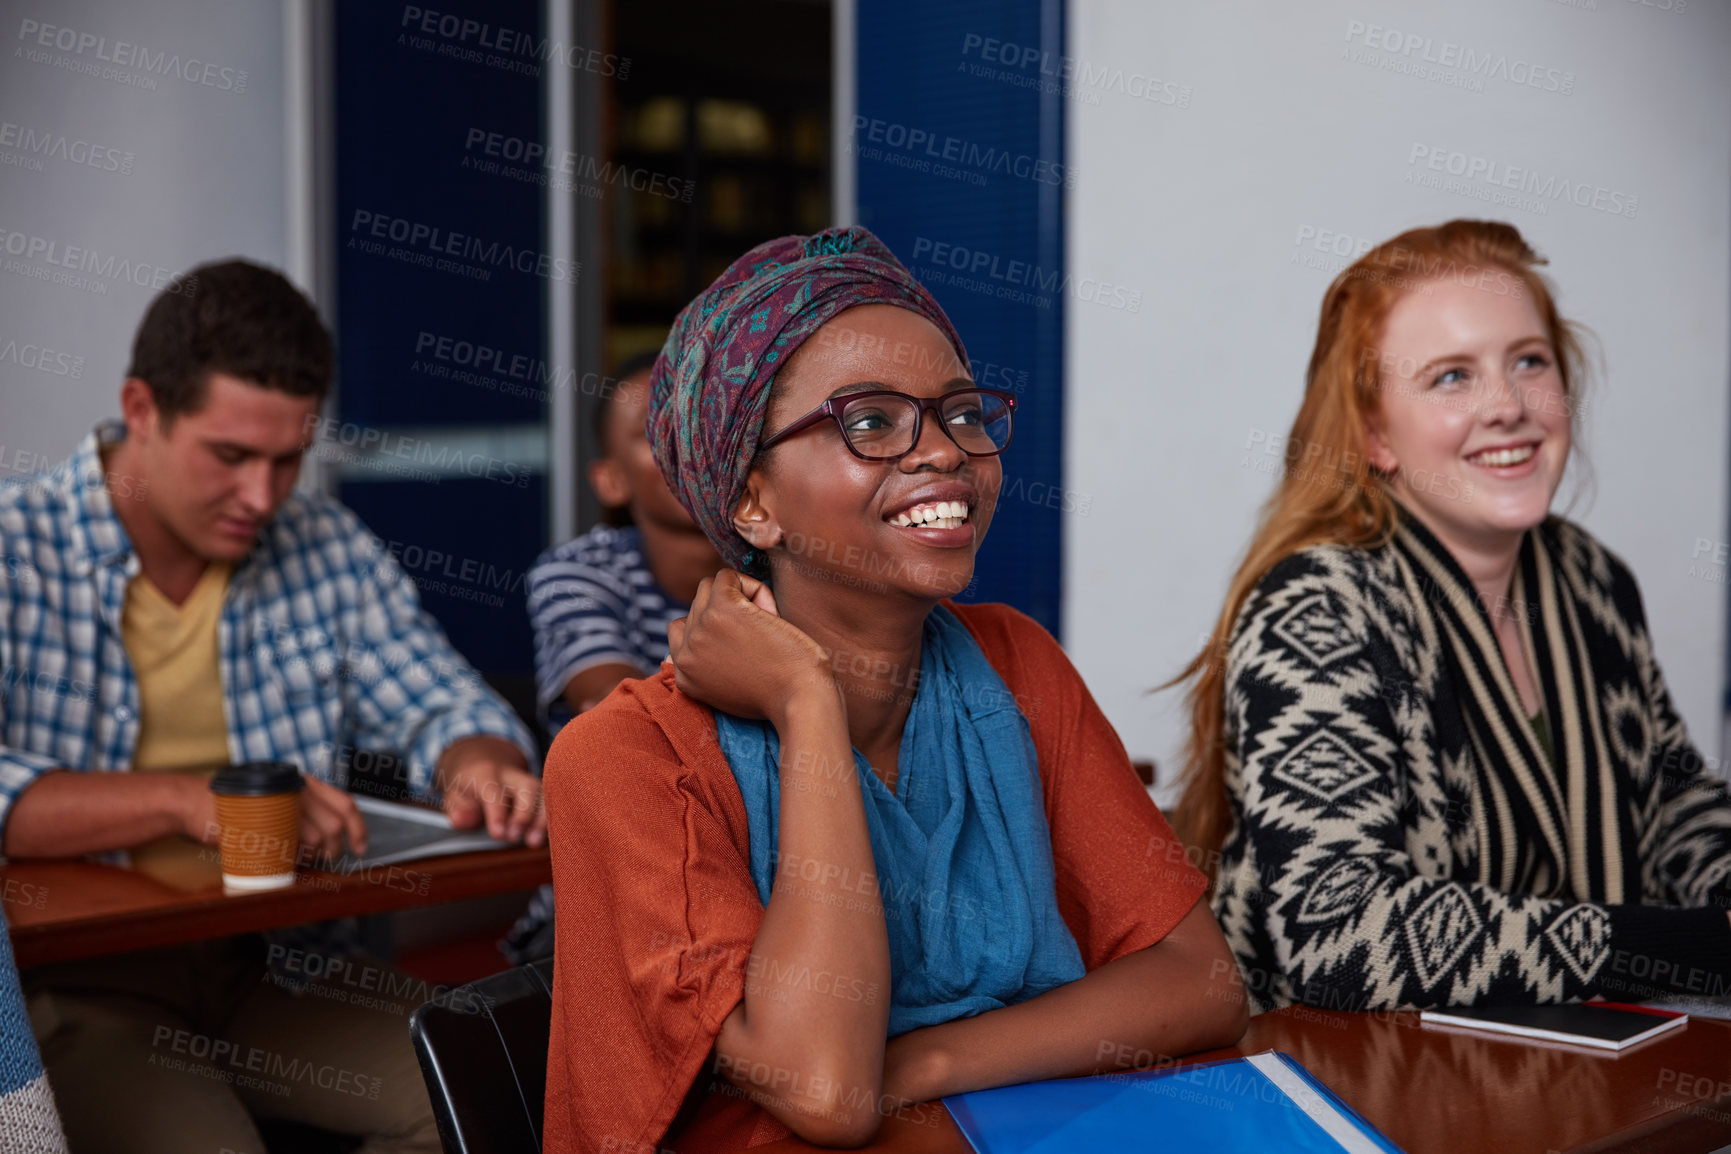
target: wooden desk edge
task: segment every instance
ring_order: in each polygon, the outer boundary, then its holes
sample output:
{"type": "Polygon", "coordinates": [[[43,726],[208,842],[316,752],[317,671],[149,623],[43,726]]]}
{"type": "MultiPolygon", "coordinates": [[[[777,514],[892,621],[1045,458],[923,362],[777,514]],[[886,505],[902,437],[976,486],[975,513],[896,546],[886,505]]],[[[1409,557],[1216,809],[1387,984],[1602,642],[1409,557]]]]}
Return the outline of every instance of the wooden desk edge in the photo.
{"type": "MultiPolygon", "coordinates": [[[[1731,1139],[1731,1082],[1726,1082],[1712,1096],[1679,1103],[1663,1112],[1570,1150],[1568,1154],[1597,1154],[1619,1150],[1637,1150],[1644,1154],[1695,1154],[1699,1151],[1719,1148],[1731,1139]]],[[[941,1101],[924,1104],[937,1108],[947,1126],[934,1136],[928,1126],[887,1125],[865,1150],[906,1154],[972,1154],[972,1148],[941,1101]]],[[[1105,1073],[1131,1073],[1184,1068],[1281,1049],[1277,1039],[1265,1036],[1280,1019],[1318,1012],[1301,1007],[1289,1007],[1254,1016],[1244,1036],[1233,1046],[1191,1054],[1143,1067],[1105,1073]]],[[[792,1137],[750,1149],[750,1154],[814,1154],[822,1149],[792,1137]]],[[[1417,1011],[1383,1012],[1384,1017],[1397,1018],[1406,1026],[1417,1027],[1417,1011]]],[[[1359,1109],[1348,1089],[1332,1085],[1328,1088],[1357,1113],[1359,1109]]],[[[1731,1031],[1731,1022],[1705,1018],[1701,1020],[1731,1031]]]]}
{"type": "MultiPolygon", "coordinates": [[[[425,874],[427,885],[402,889],[369,878],[305,870],[292,888],[256,894],[222,895],[203,892],[185,904],[95,915],[91,917],[8,927],[16,962],[20,968],[299,925],[323,920],[441,904],[489,894],[531,889],[551,880],[550,858],[544,848],[480,851],[373,868],[425,874]],[[328,888],[324,879],[334,880],[335,888],[328,888]]],[[[30,863],[7,863],[27,868],[30,863]]]]}

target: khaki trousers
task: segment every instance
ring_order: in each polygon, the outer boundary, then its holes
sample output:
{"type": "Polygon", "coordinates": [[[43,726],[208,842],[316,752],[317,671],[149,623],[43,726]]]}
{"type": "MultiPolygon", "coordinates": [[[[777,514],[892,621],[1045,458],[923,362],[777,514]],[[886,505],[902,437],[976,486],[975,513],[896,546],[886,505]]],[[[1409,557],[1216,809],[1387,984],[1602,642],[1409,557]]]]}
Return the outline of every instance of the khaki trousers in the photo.
{"type": "Polygon", "coordinates": [[[28,1009],[73,1154],[267,1154],[253,1118],[290,1120],[364,1138],[362,1154],[440,1154],[441,1148],[427,1092],[413,1052],[407,1024],[421,984],[381,965],[355,959],[342,964],[340,981],[328,974],[296,993],[266,969],[264,940],[249,936],[34,968],[21,975],[28,1009]]]}

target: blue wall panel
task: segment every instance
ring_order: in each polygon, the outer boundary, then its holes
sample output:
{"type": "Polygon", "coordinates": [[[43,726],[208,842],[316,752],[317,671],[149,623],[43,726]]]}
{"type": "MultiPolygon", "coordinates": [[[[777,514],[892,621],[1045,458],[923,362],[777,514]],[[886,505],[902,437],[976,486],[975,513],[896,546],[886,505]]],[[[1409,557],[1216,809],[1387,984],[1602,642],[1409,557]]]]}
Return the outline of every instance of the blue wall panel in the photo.
{"type": "MultiPolygon", "coordinates": [[[[446,462],[464,447],[456,430],[546,422],[543,301],[549,274],[543,221],[544,167],[531,151],[544,143],[539,3],[535,0],[441,3],[430,19],[403,5],[344,3],[335,6],[338,417],[350,425],[343,442],[354,443],[357,425],[374,440],[403,427],[450,426],[450,443],[424,432],[394,443],[446,462]]],[[[530,676],[531,644],[519,577],[545,544],[546,478],[519,462],[489,462],[490,481],[428,471],[425,481],[403,481],[426,461],[411,452],[401,471],[349,469],[338,493],[397,554],[456,647],[482,671],[504,683],[530,676]]]]}
{"type": "Polygon", "coordinates": [[[338,496],[384,540],[386,546],[418,589],[421,603],[445,628],[453,644],[480,671],[494,678],[527,676],[532,671],[532,638],[526,607],[526,573],[541,548],[546,514],[542,484],[524,490],[490,481],[444,477],[436,487],[424,483],[378,482],[343,484],[338,496]]]}
{"type": "Polygon", "coordinates": [[[1061,94],[1047,90],[1040,60],[1055,62],[1063,53],[1060,0],[965,1],[940,4],[910,0],[869,0],[857,9],[857,106],[851,129],[838,144],[856,165],[858,214],[935,294],[963,337],[979,381],[1020,393],[1015,441],[1004,457],[1005,487],[967,600],[1008,601],[1058,632],[1061,594],[1061,518],[1064,512],[1062,453],[1063,203],[1066,180],[1061,94]],[[1013,68],[1000,63],[1010,43],[1018,46],[1013,68]]]}
{"type": "Polygon", "coordinates": [[[538,360],[542,353],[543,276],[519,270],[522,255],[543,253],[542,185],[507,174],[536,172],[538,166],[504,159],[543,141],[540,65],[522,51],[502,53],[491,47],[508,31],[536,32],[540,6],[530,0],[502,0],[470,8],[439,4],[439,15],[457,23],[457,36],[425,31],[400,5],[337,4],[336,60],[338,303],[342,414],[349,420],[381,424],[536,422],[544,418],[540,397],[484,388],[425,371],[427,334],[450,341],[442,366],[460,370],[456,342],[538,360]],[[448,269],[427,266],[443,259],[448,269]]]}

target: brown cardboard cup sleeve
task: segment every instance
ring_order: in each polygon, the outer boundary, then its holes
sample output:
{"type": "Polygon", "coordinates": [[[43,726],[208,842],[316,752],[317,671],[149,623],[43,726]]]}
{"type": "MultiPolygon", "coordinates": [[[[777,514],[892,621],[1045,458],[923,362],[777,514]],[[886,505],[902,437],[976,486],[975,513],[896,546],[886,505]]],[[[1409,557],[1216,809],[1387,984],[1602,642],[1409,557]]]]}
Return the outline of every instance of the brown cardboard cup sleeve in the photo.
{"type": "Polygon", "coordinates": [[[225,890],[243,892],[274,889],[293,885],[298,854],[304,781],[296,765],[280,762],[254,762],[226,767],[213,777],[210,787],[215,797],[222,875],[225,890]]]}

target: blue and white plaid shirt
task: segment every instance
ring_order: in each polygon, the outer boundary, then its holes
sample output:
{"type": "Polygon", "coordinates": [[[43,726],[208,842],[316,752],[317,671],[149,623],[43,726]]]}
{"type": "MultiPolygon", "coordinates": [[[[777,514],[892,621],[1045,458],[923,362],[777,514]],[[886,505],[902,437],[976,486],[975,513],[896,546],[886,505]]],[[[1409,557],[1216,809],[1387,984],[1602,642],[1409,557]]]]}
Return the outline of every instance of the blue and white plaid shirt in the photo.
{"type": "MultiPolygon", "coordinates": [[[[419,603],[416,588],[380,541],[347,508],[325,496],[296,492],[282,505],[230,580],[219,628],[220,668],[232,761],[283,760],[329,782],[345,749],[394,750],[409,759],[412,789],[430,793],[436,759],[456,740],[485,733],[514,741],[534,763],[535,748],[527,729],[456,651],[419,603]]],[[[124,438],[124,426],[108,422],[83,439],[74,456],[46,475],[0,483],[0,829],[19,794],[49,769],[129,770],[139,730],[139,689],[120,634],[125,589],[141,567],[111,502],[98,447],[124,438]]],[[[138,498],[136,478],[116,481],[123,500],[138,498]]]]}

